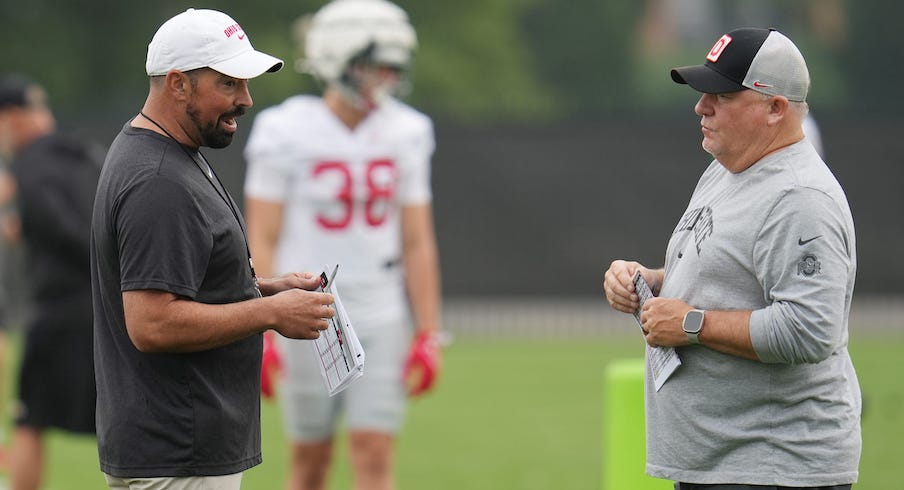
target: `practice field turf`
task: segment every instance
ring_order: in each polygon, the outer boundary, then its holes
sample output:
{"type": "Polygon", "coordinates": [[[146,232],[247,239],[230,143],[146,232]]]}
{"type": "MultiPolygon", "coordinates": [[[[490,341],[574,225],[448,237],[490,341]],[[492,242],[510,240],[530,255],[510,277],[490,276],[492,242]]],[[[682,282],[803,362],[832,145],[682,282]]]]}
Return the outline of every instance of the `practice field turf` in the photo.
{"type": "MultiPolygon", "coordinates": [[[[610,339],[594,337],[565,340],[457,339],[445,350],[445,369],[436,392],[412,404],[406,429],[399,442],[398,463],[398,484],[401,489],[510,489],[514,490],[599,489],[601,484],[602,438],[602,385],[604,368],[613,359],[636,357],[642,355],[642,340],[633,336],[610,339]]],[[[869,337],[855,340],[850,348],[859,374],[865,398],[864,443],[860,483],[854,487],[866,490],[897,490],[901,488],[900,465],[901,444],[904,439],[904,368],[898,358],[904,350],[904,334],[893,337],[869,337]]],[[[51,434],[47,490],[105,489],[100,473],[93,439],[51,434]]],[[[284,488],[285,446],[277,404],[264,402],[264,463],[245,474],[243,489],[277,490],[284,488]]],[[[331,489],[350,489],[345,457],[339,457],[331,489]]]]}

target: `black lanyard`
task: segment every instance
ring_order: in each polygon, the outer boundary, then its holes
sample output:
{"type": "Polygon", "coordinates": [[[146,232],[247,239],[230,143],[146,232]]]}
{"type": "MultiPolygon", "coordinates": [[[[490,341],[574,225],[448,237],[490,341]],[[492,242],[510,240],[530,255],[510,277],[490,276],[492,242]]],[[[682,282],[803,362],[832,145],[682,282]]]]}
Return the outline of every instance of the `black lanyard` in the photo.
{"type": "Polygon", "coordinates": [[[200,151],[196,152],[202,161],[198,161],[185,146],[181,144],[178,140],[161,125],[140,110],[139,114],[157,127],[178,144],[178,145],[195,163],[216,192],[227,205],[231,211],[239,227],[242,232],[252,279],[256,285],[257,277],[254,268],[247,237],[247,234],[237,210],[234,205],[224,186],[212,167],[200,151]],[[202,163],[207,166],[207,171],[203,168],[202,163]]]}

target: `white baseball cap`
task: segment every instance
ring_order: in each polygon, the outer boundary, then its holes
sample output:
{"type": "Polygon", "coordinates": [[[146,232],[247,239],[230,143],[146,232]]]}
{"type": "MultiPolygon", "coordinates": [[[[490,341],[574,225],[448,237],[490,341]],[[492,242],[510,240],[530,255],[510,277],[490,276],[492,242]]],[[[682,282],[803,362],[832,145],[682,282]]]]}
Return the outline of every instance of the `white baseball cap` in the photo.
{"type": "Polygon", "coordinates": [[[751,28],[740,28],[723,35],[708,53],[704,64],[671,69],[671,77],[676,83],[687,84],[699,92],[716,94],[751,89],[765,94],[783,96],[792,101],[805,101],[809,90],[810,78],[806,63],[800,51],[788,37],[773,29],[751,28]]]}
{"type": "Polygon", "coordinates": [[[228,76],[239,79],[250,79],[267,72],[277,72],[283,65],[283,61],[267,54],[254,50],[248,37],[238,23],[226,14],[215,10],[199,9],[188,9],[165,22],[156,32],[148,47],[146,66],[147,76],[164,75],[171,70],[186,71],[207,67],[228,76]]]}

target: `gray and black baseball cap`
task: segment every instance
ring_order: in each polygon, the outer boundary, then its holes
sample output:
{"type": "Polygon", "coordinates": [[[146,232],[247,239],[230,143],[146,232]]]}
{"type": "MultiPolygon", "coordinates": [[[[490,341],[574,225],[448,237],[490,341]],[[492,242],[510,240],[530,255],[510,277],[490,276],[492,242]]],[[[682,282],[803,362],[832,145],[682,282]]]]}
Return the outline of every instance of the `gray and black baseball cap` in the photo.
{"type": "Polygon", "coordinates": [[[783,96],[792,101],[801,102],[806,100],[810,83],[809,73],[803,56],[791,40],[774,29],[750,28],[740,28],[723,35],[707,54],[705,64],[673,68],[670,76],[676,83],[687,84],[699,92],[715,94],[739,91],[745,88],[773,96],[783,96]]]}

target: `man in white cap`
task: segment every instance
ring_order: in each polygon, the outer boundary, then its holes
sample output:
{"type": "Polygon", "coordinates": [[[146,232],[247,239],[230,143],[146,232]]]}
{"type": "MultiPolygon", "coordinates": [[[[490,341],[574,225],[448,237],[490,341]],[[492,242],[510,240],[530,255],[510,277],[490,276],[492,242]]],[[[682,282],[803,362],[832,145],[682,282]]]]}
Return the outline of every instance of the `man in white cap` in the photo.
{"type": "Polygon", "coordinates": [[[255,50],[240,25],[221,11],[189,9],[162,24],[148,47],[146,71],[150,78],[149,94],[140,114],[125,124],[109,150],[98,187],[93,216],[91,254],[95,328],[95,358],[97,389],[97,428],[100,465],[110,487],[120,489],[239,489],[243,471],[260,463],[260,373],[263,331],[273,329],[285,337],[315,339],[333,314],[331,295],[312,291],[319,283],[311,273],[292,273],[273,279],[256,278],[239,209],[200,151],[200,147],[222,148],[229,144],[237,127],[236,118],[252,105],[247,79],[280,69],[283,61],[255,50]]]}
{"type": "Polygon", "coordinates": [[[672,79],[703,93],[694,109],[701,118],[702,147],[715,158],[703,174],[667,247],[664,269],[648,269],[638,262],[615,260],[606,271],[603,286],[609,304],[618,311],[635,312],[640,304],[631,278],[638,270],[659,296],[645,301],[640,315],[647,345],[675,347],[683,363],[657,392],[648,373],[646,383],[647,474],[676,481],[676,490],[778,488],[848,489],[859,478],[861,395],[848,349],[848,319],[856,268],[855,235],[851,213],[844,191],[802,131],[810,79],[805,61],[791,40],[775,30],[746,28],[723,34],[700,65],[672,69],[672,79]]]}

